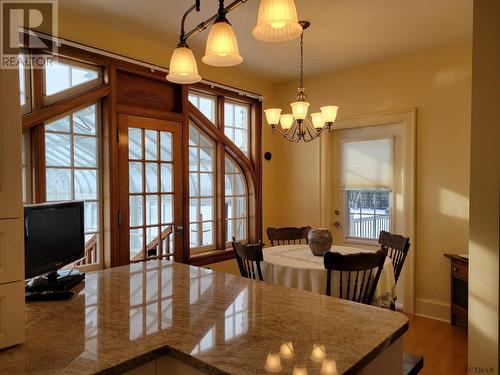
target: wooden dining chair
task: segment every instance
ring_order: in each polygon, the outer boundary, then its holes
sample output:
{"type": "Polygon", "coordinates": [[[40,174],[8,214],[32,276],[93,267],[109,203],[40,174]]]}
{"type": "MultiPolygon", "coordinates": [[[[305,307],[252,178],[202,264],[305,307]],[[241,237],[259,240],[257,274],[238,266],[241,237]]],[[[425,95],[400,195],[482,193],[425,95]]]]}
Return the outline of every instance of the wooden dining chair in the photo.
{"type": "Polygon", "coordinates": [[[409,238],[394,234],[384,231],[380,231],[378,242],[381,246],[381,248],[386,250],[388,255],[391,259],[393,263],[394,273],[396,285],[401,272],[410,247],[410,240],[409,238]]]}
{"type": "Polygon", "coordinates": [[[326,252],[324,255],[324,265],[327,272],[327,276],[326,295],[331,296],[332,288],[332,271],[339,271],[338,297],[356,302],[367,304],[371,304],[384,264],[387,253],[382,249],[374,253],[343,254],[332,252],[326,252]]]}
{"type": "Polygon", "coordinates": [[[253,244],[243,244],[237,241],[233,237],[232,245],[241,275],[243,277],[263,281],[263,277],[260,262],[264,261],[263,260],[263,254],[262,249],[264,245],[263,243],[253,244]]]}
{"type": "Polygon", "coordinates": [[[268,238],[271,242],[271,246],[289,245],[294,244],[308,243],[308,234],[311,229],[312,228],[309,226],[297,228],[298,227],[289,227],[277,228],[271,227],[267,228],[267,234],[268,238]]]}
{"type": "MultiPolygon", "coordinates": [[[[393,264],[395,283],[397,283],[410,247],[410,240],[408,237],[404,237],[400,235],[392,234],[385,231],[381,231],[379,235],[378,243],[381,245],[381,249],[385,249],[388,255],[391,259],[393,264]]],[[[396,310],[396,297],[390,304],[390,310],[396,310]]]]}

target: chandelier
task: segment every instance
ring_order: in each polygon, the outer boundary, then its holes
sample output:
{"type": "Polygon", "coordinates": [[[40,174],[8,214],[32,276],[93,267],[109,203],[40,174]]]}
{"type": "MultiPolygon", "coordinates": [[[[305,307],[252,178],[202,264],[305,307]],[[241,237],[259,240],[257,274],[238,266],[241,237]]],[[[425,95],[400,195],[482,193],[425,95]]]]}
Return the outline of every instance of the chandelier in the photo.
{"type": "MultiPolygon", "coordinates": [[[[208,35],[205,54],[202,60],[205,64],[218,67],[226,67],[238,65],[244,60],[239,52],[236,35],[226,16],[230,12],[249,0],[236,0],[225,7],[224,0],[219,0],[219,8],[215,15],[200,23],[189,32],[185,32],[185,22],[188,15],[193,11],[200,12],[201,0],[195,0],[195,4],[190,7],[184,14],[182,18],[179,42],[173,53],[170,63],[169,73],[166,78],[171,82],[181,84],[192,84],[200,81],[201,77],[198,72],[197,63],[192,51],[187,44],[187,40],[212,25],[208,35]]],[[[298,21],[296,8],[294,0],[261,0],[258,14],[257,23],[252,32],[254,38],[267,42],[281,42],[294,39],[300,36],[303,30],[298,21]]]]}
{"type": "MultiPolygon", "coordinates": [[[[272,129],[273,133],[279,132],[286,139],[291,142],[297,143],[301,141],[310,142],[319,137],[325,131],[330,131],[337,116],[338,106],[329,105],[320,107],[320,112],[311,113],[311,122],[307,117],[310,104],[307,100],[304,84],[304,54],[303,31],[300,38],[300,78],[296,102],[291,103],[292,114],[282,114],[282,108],[270,108],[265,110],[266,120],[272,129]]],[[[304,21],[298,22],[304,31],[310,26],[310,22],[304,21]]]]}

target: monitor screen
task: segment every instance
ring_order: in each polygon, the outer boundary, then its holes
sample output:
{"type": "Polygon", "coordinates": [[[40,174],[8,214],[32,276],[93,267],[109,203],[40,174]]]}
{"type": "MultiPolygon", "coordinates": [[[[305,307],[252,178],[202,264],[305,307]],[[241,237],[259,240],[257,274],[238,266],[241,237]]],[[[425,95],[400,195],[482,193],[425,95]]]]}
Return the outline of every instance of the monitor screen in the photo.
{"type": "Polygon", "coordinates": [[[84,256],[84,202],[65,202],[60,203],[25,206],[25,275],[26,279],[34,277],[45,273],[52,272],[63,266],[80,259],[84,256]]]}

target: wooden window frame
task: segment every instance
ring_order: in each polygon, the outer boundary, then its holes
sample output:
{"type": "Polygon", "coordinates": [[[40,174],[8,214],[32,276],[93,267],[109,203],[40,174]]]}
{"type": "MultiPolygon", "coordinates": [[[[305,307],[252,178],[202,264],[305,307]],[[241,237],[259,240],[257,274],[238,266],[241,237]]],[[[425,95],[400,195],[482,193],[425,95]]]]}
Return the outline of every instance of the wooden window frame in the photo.
{"type": "MultiPolygon", "coordinates": [[[[23,116],[22,123],[24,131],[29,131],[31,148],[30,157],[31,163],[32,199],[35,203],[45,201],[43,168],[45,163],[43,145],[44,133],[43,122],[78,108],[101,101],[101,129],[103,138],[101,144],[103,206],[101,210],[102,229],[105,233],[102,242],[101,258],[103,267],[111,267],[124,264],[120,258],[119,239],[119,208],[118,143],[116,139],[118,132],[118,113],[124,113],[156,117],[183,123],[182,141],[183,157],[183,218],[184,228],[189,228],[189,170],[188,166],[189,138],[188,129],[190,120],[216,144],[216,171],[221,177],[216,184],[216,249],[197,254],[191,254],[189,246],[189,231],[184,229],[183,238],[184,248],[182,254],[175,254],[176,261],[198,265],[213,263],[234,258],[234,254],[225,241],[225,229],[223,217],[224,181],[224,156],[229,155],[240,168],[246,180],[248,197],[248,242],[256,242],[262,239],[262,170],[261,145],[262,104],[259,100],[241,95],[238,89],[230,90],[203,83],[187,86],[173,86],[181,93],[181,107],[176,113],[119,104],[117,90],[119,72],[125,72],[171,85],[166,81],[164,71],[151,69],[95,50],[91,52],[79,47],[75,42],[70,45],[63,43],[58,47],[58,57],[96,66],[102,68],[102,84],[51,104],[44,101],[44,91],[43,72],[37,69],[31,71],[32,111],[23,116]],[[224,99],[244,103],[250,106],[249,148],[246,156],[224,133],[224,99]],[[190,89],[217,97],[217,106],[216,111],[217,123],[215,127],[188,101],[188,94],[190,89]]],[[[46,37],[47,53],[51,53],[51,45],[56,42],[46,37]]]]}
{"type": "Polygon", "coordinates": [[[225,160],[226,156],[232,160],[243,175],[246,192],[246,236],[248,242],[257,242],[262,239],[261,222],[261,136],[262,104],[257,100],[242,96],[234,92],[199,83],[190,87],[189,91],[217,98],[216,124],[214,124],[199,111],[192,103],[188,101],[189,120],[202,132],[209,137],[217,146],[216,159],[217,168],[216,172],[217,188],[216,244],[217,250],[190,254],[189,263],[200,265],[234,258],[231,242],[226,240],[227,226],[227,221],[225,209],[225,160]],[[225,101],[233,103],[246,105],[249,109],[248,150],[247,154],[240,150],[225,133],[225,101]]]}

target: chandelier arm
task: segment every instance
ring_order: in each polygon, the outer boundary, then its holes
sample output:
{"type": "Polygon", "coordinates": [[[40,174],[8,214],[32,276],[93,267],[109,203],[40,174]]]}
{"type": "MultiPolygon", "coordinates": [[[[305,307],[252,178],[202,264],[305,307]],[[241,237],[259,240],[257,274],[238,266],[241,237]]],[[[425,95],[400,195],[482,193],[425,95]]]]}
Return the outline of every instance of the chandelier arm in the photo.
{"type": "MultiPolygon", "coordinates": [[[[219,16],[219,12],[216,13],[216,14],[204,21],[200,23],[194,28],[190,31],[185,34],[184,38],[184,42],[191,37],[200,32],[201,32],[216,21],[219,16]]],[[[232,11],[238,7],[239,6],[247,2],[249,0],[235,0],[230,4],[223,9],[223,13],[226,14],[232,11]]]]}

